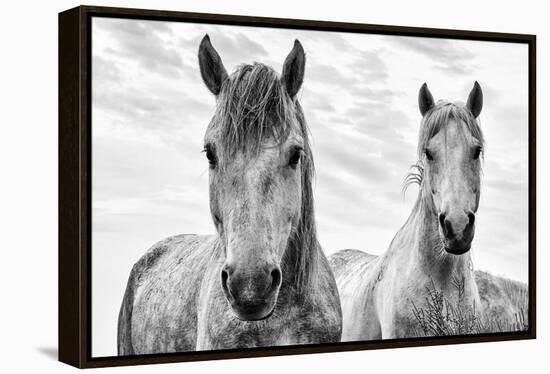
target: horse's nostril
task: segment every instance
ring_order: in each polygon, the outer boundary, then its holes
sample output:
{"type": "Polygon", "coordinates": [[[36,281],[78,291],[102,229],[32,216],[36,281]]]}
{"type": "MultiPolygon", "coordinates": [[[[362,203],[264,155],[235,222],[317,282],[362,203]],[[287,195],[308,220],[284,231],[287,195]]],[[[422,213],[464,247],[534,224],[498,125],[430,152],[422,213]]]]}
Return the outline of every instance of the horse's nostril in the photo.
{"type": "Polygon", "coordinates": [[[451,221],[447,219],[445,214],[440,214],[439,217],[439,222],[443,233],[448,239],[452,239],[455,235],[452,225],[451,221]]]}
{"type": "Polygon", "coordinates": [[[446,236],[449,238],[453,238],[455,235],[453,229],[452,224],[449,220],[445,220],[445,226],[446,236]]]}
{"type": "Polygon", "coordinates": [[[276,289],[280,286],[282,277],[281,275],[281,271],[277,268],[271,271],[271,290],[276,289]]]}
{"type": "Polygon", "coordinates": [[[225,288],[227,286],[227,282],[229,275],[228,273],[225,269],[221,271],[221,276],[222,284],[225,288]]]}
{"type": "Polygon", "coordinates": [[[222,288],[228,297],[233,297],[228,282],[229,284],[229,274],[228,267],[224,267],[221,272],[221,278],[222,288]]]}
{"type": "Polygon", "coordinates": [[[470,212],[469,214],[468,212],[469,224],[470,227],[474,225],[475,220],[475,216],[474,214],[470,212]]]}

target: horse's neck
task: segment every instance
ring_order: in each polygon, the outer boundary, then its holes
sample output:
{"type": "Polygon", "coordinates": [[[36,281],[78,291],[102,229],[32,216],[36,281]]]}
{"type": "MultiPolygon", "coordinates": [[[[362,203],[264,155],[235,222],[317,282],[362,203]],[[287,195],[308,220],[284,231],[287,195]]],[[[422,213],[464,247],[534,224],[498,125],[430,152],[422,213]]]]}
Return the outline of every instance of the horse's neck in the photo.
{"type": "Polygon", "coordinates": [[[437,284],[442,285],[442,284],[448,285],[454,276],[471,278],[471,258],[469,252],[459,256],[449,254],[444,250],[439,236],[437,215],[430,200],[424,199],[420,193],[412,212],[409,218],[392,243],[392,250],[397,251],[406,251],[402,254],[408,258],[408,265],[420,271],[429,277],[437,284]]]}

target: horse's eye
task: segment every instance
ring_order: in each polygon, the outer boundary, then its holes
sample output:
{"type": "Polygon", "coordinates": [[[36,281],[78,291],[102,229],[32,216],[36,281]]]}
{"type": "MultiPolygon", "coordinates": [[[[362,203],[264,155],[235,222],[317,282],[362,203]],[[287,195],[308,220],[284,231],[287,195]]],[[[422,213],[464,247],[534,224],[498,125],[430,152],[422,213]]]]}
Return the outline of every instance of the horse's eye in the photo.
{"type": "Polygon", "coordinates": [[[427,159],[431,161],[433,160],[433,156],[432,155],[428,149],[425,149],[424,152],[426,156],[427,159]]]}
{"type": "Polygon", "coordinates": [[[208,160],[210,167],[213,168],[216,166],[216,162],[217,162],[214,148],[210,145],[206,145],[204,149],[204,151],[208,160]]]}
{"type": "Polygon", "coordinates": [[[301,158],[301,155],[302,151],[300,148],[296,148],[294,149],[293,149],[289,159],[289,166],[293,167],[291,168],[296,168],[301,158]]]}
{"type": "Polygon", "coordinates": [[[478,160],[482,151],[482,148],[480,147],[476,147],[473,158],[475,159],[473,160],[478,160]]]}

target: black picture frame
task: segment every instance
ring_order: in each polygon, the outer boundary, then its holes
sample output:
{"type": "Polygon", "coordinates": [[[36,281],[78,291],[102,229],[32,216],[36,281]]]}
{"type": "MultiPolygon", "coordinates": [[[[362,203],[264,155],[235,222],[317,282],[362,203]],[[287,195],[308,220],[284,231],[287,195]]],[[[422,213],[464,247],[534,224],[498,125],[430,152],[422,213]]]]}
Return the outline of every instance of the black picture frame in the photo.
{"type": "Polygon", "coordinates": [[[59,13],[59,361],[81,368],[207,360],[376,349],[532,339],[536,338],[536,35],[456,30],[319,21],[151,10],[86,6],[81,6],[59,13]],[[528,314],[529,326],[528,331],[477,335],[416,338],[360,342],[348,342],[318,345],[304,345],[202,352],[190,352],[92,358],[91,353],[91,124],[91,17],[106,17],[278,28],[426,37],[528,44],[529,51],[529,262],[529,310],[528,314]]]}

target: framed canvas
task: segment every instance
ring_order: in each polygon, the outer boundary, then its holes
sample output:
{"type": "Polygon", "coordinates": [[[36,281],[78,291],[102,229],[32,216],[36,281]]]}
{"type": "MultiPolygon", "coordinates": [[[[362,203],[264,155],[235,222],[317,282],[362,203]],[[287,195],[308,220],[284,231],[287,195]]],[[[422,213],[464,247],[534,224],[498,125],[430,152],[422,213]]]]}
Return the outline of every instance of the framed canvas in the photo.
{"type": "Polygon", "coordinates": [[[107,366],[530,339],[536,338],[536,283],[535,36],[512,34],[146,10],[81,6],[59,14],[59,360],[79,368],[107,366]]]}

